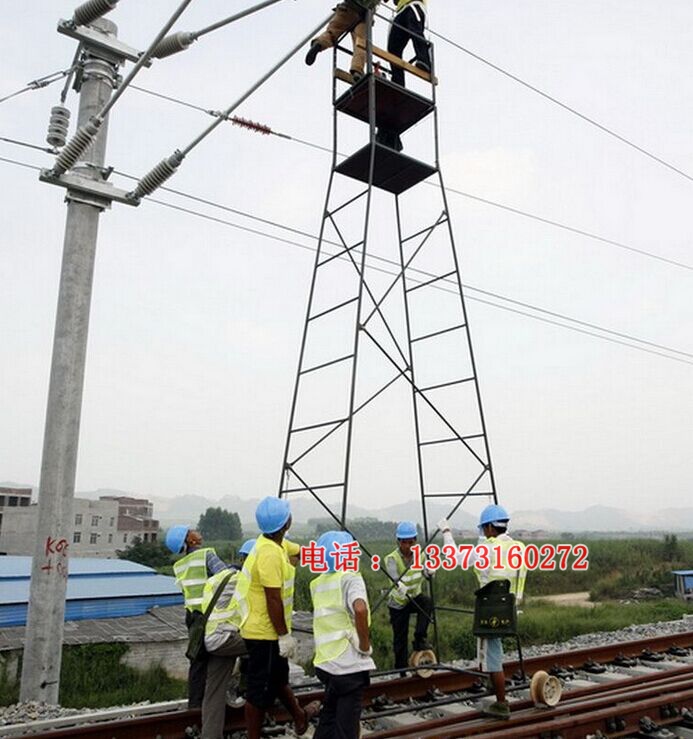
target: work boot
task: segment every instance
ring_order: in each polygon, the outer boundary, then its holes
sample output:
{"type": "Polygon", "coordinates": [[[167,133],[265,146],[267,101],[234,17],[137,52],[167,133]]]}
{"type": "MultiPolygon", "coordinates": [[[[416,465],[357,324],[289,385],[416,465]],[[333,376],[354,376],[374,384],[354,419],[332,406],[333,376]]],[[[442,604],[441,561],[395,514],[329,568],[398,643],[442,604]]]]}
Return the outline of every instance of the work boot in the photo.
{"type": "Polygon", "coordinates": [[[310,66],[314,64],[315,61],[318,54],[322,51],[322,47],[318,43],[314,41],[311,45],[306,55],[305,60],[306,65],[310,66]]]}
{"type": "Polygon", "coordinates": [[[416,59],[414,66],[419,69],[425,72],[429,73],[431,72],[431,68],[429,64],[423,61],[417,60],[416,59]]]}
{"type": "Polygon", "coordinates": [[[482,710],[483,714],[490,717],[503,720],[509,720],[510,716],[510,710],[508,702],[497,702],[492,703],[482,710]]]}
{"type": "Polygon", "coordinates": [[[352,81],[354,85],[358,83],[363,77],[363,72],[362,72],[358,70],[350,70],[351,78],[352,76],[352,81]]]}

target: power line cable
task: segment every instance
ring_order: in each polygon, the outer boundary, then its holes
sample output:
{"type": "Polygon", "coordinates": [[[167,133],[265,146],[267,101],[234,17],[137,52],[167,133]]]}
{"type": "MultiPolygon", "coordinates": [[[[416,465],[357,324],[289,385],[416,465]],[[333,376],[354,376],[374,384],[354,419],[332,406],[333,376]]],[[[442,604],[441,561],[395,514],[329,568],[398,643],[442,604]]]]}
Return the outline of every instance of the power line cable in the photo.
{"type": "MultiPolygon", "coordinates": [[[[548,225],[624,250],[674,266],[693,271],[693,265],[659,255],[655,253],[614,240],[571,225],[565,224],[543,216],[451,187],[446,187],[446,191],[475,201],[493,207],[548,225]]],[[[211,116],[220,117],[221,113],[192,103],[145,88],[132,86],[137,91],[186,107],[199,111],[211,116]]],[[[272,135],[331,154],[333,149],[280,132],[267,127],[272,135]]],[[[440,189],[440,184],[432,182],[425,182],[431,187],[440,189]]],[[[338,152],[338,156],[347,156],[338,152]]],[[[228,121],[233,122],[231,117],[228,121]]]]}
{"type": "MultiPolygon", "coordinates": [[[[592,328],[603,333],[601,334],[523,311],[480,298],[468,295],[468,299],[505,310],[510,312],[617,344],[689,364],[693,363],[685,359],[649,349],[646,346],[655,347],[679,355],[693,357],[692,353],[659,344],[568,316],[463,283],[464,289],[492,297],[586,327],[592,328]],[[609,334],[645,345],[640,346],[602,335],[609,334]]],[[[314,252],[317,248],[245,226],[198,211],[153,198],[148,198],[152,203],[212,222],[276,241],[291,246],[314,252]]],[[[169,188],[162,188],[171,193],[248,217],[255,220],[317,240],[316,236],[267,219],[264,219],[169,188]]],[[[0,156],[1,161],[38,171],[42,168],[0,156]]],[[[393,276],[399,276],[400,272],[395,272],[370,264],[369,269],[393,276]]],[[[369,259],[383,262],[399,267],[398,262],[376,255],[369,255],[369,259]]],[[[454,290],[433,284],[434,288],[453,294],[459,294],[454,290]]],[[[436,276],[423,270],[412,269],[425,276],[436,276]]],[[[115,172],[121,176],[135,180],[133,176],[120,172],[115,172]]],[[[338,246],[337,242],[326,242],[338,246]]],[[[422,282],[425,280],[411,280],[415,282],[422,282]]]]}
{"type": "MultiPolygon", "coordinates": [[[[547,309],[511,298],[463,283],[465,289],[506,301],[547,315],[569,321],[607,333],[668,351],[688,356],[693,358],[693,354],[635,337],[631,335],[609,329],[547,309]]],[[[218,203],[214,201],[179,190],[162,186],[162,190],[186,199],[244,217],[315,241],[320,240],[317,236],[309,232],[269,219],[257,216],[248,212],[218,203]]],[[[370,254],[369,259],[382,262],[400,268],[399,263],[395,261],[379,255],[370,254]]],[[[411,266],[410,270],[427,278],[438,277],[434,274],[411,266]]],[[[118,170],[114,170],[115,174],[134,181],[135,177],[118,170]]],[[[252,233],[274,238],[272,235],[253,229],[247,229],[252,233]]],[[[323,242],[333,246],[341,247],[340,243],[323,238],[323,242]]],[[[441,281],[454,285],[456,281],[449,277],[441,281]]],[[[221,220],[220,222],[243,229],[240,225],[221,220]]],[[[294,243],[282,238],[278,239],[287,243],[294,243]]],[[[196,215],[196,210],[190,212],[196,215]]],[[[386,272],[393,275],[396,273],[386,272]]]]}
{"type": "MultiPolygon", "coordinates": [[[[552,319],[539,316],[514,308],[476,297],[468,295],[468,299],[536,320],[634,349],[693,366],[693,362],[680,357],[675,356],[607,336],[586,329],[568,325],[552,319]]],[[[314,253],[316,248],[231,222],[224,219],[153,198],[148,199],[152,203],[222,225],[245,231],[250,233],[281,242],[290,246],[297,247],[314,253]]],[[[369,269],[393,276],[400,275],[387,269],[369,265],[369,269]]],[[[458,295],[457,291],[439,285],[431,287],[453,294],[458,295]]],[[[654,346],[662,346],[634,337],[627,337],[633,341],[654,346]]],[[[663,346],[662,348],[673,353],[693,356],[686,352],[663,346]]],[[[627,335],[596,326],[598,330],[623,336],[627,335]]],[[[464,288],[483,292],[487,292],[468,286],[464,288]]],[[[585,325],[591,325],[581,321],[576,322],[585,325]]],[[[424,282],[421,280],[411,280],[415,282],[424,282]]],[[[566,320],[575,321],[566,316],[566,320]]]]}
{"type": "Polygon", "coordinates": [[[642,147],[608,127],[558,99],[487,59],[445,36],[429,28],[430,34],[438,38],[528,89],[539,95],[617,140],[672,171],[682,176],[688,180],[693,182],[693,177],[684,171],[642,147]]]}
{"type": "Polygon", "coordinates": [[[9,158],[4,157],[0,156],[0,161],[22,167],[28,169],[40,172],[42,168],[40,167],[23,162],[9,158]]]}
{"type": "Polygon", "coordinates": [[[218,116],[215,121],[206,128],[184,148],[176,151],[166,159],[162,161],[140,179],[134,191],[130,194],[133,199],[138,200],[146,196],[150,195],[175,173],[187,155],[215,130],[224,120],[228,119],[237,108],[266,82],[312,39],[331,17],[331,13],[305,36],[270,69],[264,74],[244,93],[218,116]]]}
{"type": "Polygon", "coordinates": [[[33,144],[31,143],[6,137],[0,136],[0,141],[11,144],[44,152],[51,154],[56,154],[56,149],[33,144]]]}
{"type": "Polygon", "coordinates": [[[74,66],[70,67],[70,68],[52,73],[43,77],[38,78],[30,82],[24,87],[1,98],[0,99],[0,104],[15,97],[29,91],[41,89],[69,75],[73,71],[74,66]]]}
{"type": "MultiPolygon", "coordinates": [[[[693,265],[659,255],[591,232],[572,226],[502,203],[488,199],[450,187],[446,187],[446,191],[450,192],[475,201],[542,223],[579,235],[652,259],[688,270],[693,270],[693,265]]],[[[440,187],[436,183],[427,183],[429,186],[440,187]]]]}

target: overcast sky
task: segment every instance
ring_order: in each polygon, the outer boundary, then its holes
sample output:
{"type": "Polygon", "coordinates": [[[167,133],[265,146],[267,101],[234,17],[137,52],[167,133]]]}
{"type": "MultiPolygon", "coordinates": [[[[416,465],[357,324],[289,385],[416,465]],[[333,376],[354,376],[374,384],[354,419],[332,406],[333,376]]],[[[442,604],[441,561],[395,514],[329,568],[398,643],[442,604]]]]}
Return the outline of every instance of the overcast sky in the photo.
{"type": "MultiPolygon", "coordinates": [[[[108,487],[159,496],[236,494],[253,498],[276,492],[313,259],[311,251],[147,202],[137,209],[116,205],[101,218],[89,341],[76,489],[108,487]]],[[[629,348],[471,300],[482,295],[470,291],[468,308],[500,499],[511,508],[552,507],[575,509],[598,503],[644,510],[690,503],[692,482],[693,356],[655,349],[685,362],[629,348]]],[[[690,266],[693,183],[471,57],[439,40],[436,49],[443,174],[450,187],[584,230],[690,266]]],[[[431,27],[693,175],[692,135],[693,8],[688,0],[493,0],[430,0],[431,27]]],[[[450,193],[452,219],[465,284],[683,352],[693,353],[693,271],[657,260],[450,193]]],[[[0,267],[0,479],[38,483],[65,212],[62,190],[38,182],[36,172],[0,161],[3,232],[0,267]]],[[[330,163],[329,154],[299,143],[223,125],[189,156],[170,186],[311,233],[317,232],[330,163]]],[[[201,40],[185,53],[156,63],[138,77],[137,84],[211,110],[225,108],[325,16],[332,4],[321,0],[288,0],[201,40]]],[[[109,128],[107,164],[139,176],[209,125],[211,117],[130,89],[114,109],[109,128]]],[[[299,54],[237,112],[302,141],[331,146],[330,56],[324,53],[310,69],[299,54]]],[[[76,45],[54,30],[59,17],[70,17],[76,2],[37,0],[31,3],[6,3],[0,33],[2,56],[0,97],[47,73],[68,67],[76,45]]],[[[389,504],[416,494],[411,436],[397,401],[379,406],[356,440],[354,502],[364,505],[389,504]]],[[[59,99],[59,83],[0,104],[0,135],[42,145],[50,108],[59,99]]],[[[120,40],[143,49],[177,4],[172,0],[123,0],[109,17],[118,24],[120,40]]],[[[176,28],[193,31],[253,2],[196,0],[176,28]]],[[[160,192],[156,198],[312,247],[314,242],[209,206],[160,192]]],[[[0,156],[36,165],[50,165],[50,155],[0,142],[0,156]]],[[[422,125],[412,134],[410,151],[424,150],[428,130],[422,125]]],[[[375,41],[385,47],[386,28],[378,26],[375,41]]],[[[74,92],[67,103],[77,117],[74,92]]]]}

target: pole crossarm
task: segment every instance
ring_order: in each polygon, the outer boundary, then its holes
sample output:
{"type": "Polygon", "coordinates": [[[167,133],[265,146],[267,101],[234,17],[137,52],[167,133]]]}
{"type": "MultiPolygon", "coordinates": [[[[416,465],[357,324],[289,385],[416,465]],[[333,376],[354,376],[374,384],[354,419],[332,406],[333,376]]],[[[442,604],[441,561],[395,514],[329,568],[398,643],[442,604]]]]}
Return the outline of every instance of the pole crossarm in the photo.
{"type": "MultiPolygon", "coordinates": [[[[154,49],[188,6],[193,0],[183,0],[156,36],[146,51],[140,55],[132,69],[120,86],[115,86],[115,79],[112,87],[117,87],[96,115],[92,116],[89,121],[80,126],[73,137],[66,145],[56,159],[52,171],[53,175],[57,178],[72,168],[92,144],[109,112],[120,98],[141,69],[150,59],[154,49]]],[[[123,63],[125,56],[106,41],[95,39],[80,39],[87,50],[92,42],[95,51],[103,56],[104,44],[111,48],[106,60],[117,66],[123,63]]],[[[98,32],[86,27],[78,27],[92,35],[98,32]]],[[[106,38],[107,34],[97,34],[106,38]]]]}

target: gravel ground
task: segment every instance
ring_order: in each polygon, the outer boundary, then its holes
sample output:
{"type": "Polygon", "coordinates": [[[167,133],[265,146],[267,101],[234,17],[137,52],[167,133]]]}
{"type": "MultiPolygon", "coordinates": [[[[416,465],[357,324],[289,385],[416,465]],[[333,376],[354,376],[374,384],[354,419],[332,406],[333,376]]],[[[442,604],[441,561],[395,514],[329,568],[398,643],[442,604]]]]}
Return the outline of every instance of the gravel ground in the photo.
{"type": "MultiPolygon", "coordinates": [[[[0,706],[0,727],[15,724],[56,719],[84,714],[89,714],[99,710],[114,710],[119,706],[112,706],[108,708],[100,709],[84,708],[86,709],[67,708],[35,702],[27,702],[4,706],[0,706]]],[[[124,708],[131,708],[148,705],[148,700],[131,706],[120,706],[124,708]]]]}
{"type": "MultiPolygon", "coordinates": [[[[672,621],[629,626],[616,631],[580,635],[565,642],[526,647],[523,651],[525,657],[548,655],[561,651],[601,646],[615,642],[637,640],[661,635],[681,633],[693,629],[693,617],[672,621]]],[[[0,726],[42,720],[47,720],[91,712],[95,709],[75,709],[30,702],[29,703],[0,706],[0,726]]],[[[467,661],[458,661],[453,664],[462,667],[470,667],[471,663],[467,661]]],[[[295,671],[292,675],[293,680],[301,677],[299,672],[295,671]]],[[[505,656],[509,659],[514,658],[514,653],[509,653],[505,656]]],[[[147,705],[146,701],[136,705],[147,705]]]]}

